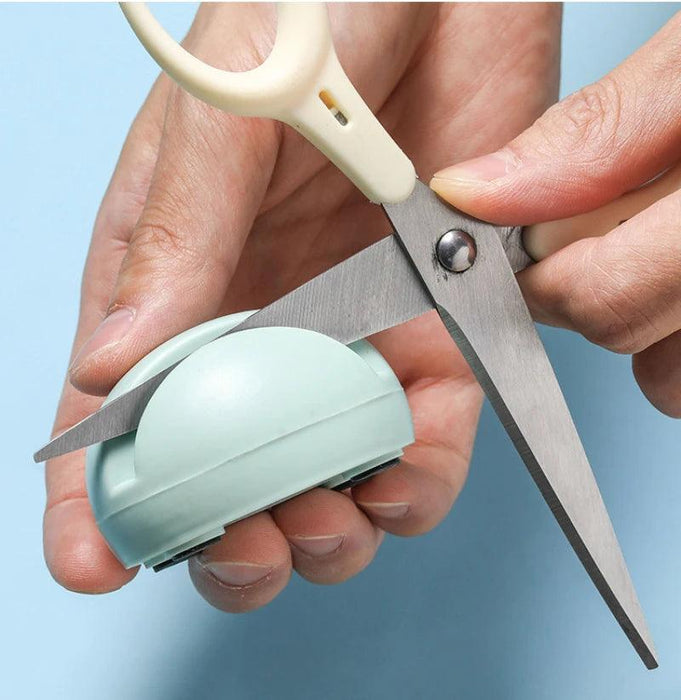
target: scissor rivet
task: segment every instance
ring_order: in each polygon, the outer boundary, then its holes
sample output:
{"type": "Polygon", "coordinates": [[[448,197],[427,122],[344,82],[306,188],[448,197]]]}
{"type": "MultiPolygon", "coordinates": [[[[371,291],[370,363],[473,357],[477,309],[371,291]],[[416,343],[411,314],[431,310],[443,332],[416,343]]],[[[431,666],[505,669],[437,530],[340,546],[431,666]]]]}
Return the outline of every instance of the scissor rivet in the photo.
{"type": "Polygon", "coordinates": [[[441,265],[446,269],[452,272],[463,272],[469,269],[473,264],[476,258],[477,250],[475,242],[472,236],[461,230],[453,229],[446,232],[439,240],[436,247],[437,258],[441,265]]]}

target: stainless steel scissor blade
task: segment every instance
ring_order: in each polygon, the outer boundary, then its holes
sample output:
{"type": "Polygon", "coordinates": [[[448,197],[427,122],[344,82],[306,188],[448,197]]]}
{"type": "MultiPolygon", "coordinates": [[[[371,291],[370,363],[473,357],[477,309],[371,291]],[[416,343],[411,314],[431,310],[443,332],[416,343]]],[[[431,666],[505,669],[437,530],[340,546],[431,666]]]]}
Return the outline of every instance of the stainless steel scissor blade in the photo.
{"type": "MultiPolygon", "coordinates": [[[[394,236],[388,236],[337,265],[259,311],[230,332],[265,326],[291,326],[317,331],[346,344],[400,324],[435,308],[433,302],[410,261],[404,254],[394,236]]],[[[163,380],[177,364],[175,364],[106,405],[54,438],[34,454],[34,461],[41,462],[136,430],[144,410],[151,397],[163,380]]],[[[513,270],[521,269],[531,262],[520,244],[520,229],[508,227],[496,229],[513,270]]]]}
{"type": "MultiPolygon", "coordinates": [[[[343,343],[348,343],[402,323],[433,309],[433,303],[394,236],[388,236],[313,279],[254,314],[228,333],[256,327],[271,326],[293,326],[324,333],[343,343]]],[[[136,430],[145,407],[160,384],[178,363],[163,371],[107,404],[52,440],[34,454],[34,461],[41,462],[136,430]]]]}
{"type": "Polygon", "coordinates": [[[646,622],[603,500],[557,381],[507,259],[496,228],[456,212],[439,201],[429,188],[417,182],[415,191],[406,202],[384,206],[398,237],[428,290],[445,325],[464,355],[562,529],[606,603],[648,668],[657,667],[656,654],[646,622]],[[443,233],[451,229],[467,231],[474,239],[478,251],[474,263],[464,274],[448,273],[437,261],[432,232],[443,233]]]}

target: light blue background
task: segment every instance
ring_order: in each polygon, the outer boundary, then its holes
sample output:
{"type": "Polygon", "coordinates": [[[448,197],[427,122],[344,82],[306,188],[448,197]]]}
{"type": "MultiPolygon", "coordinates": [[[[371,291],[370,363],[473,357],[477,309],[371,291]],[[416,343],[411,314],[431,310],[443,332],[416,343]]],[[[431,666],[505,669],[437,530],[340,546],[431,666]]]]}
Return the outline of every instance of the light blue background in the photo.
{"type": "MultiPolygon", "coordinates": [[[[491,411],[485,409],[469,484],[447,521],[431,535],[413,540],[388,539],[373,566],[351,582],[335,588],[316,587],[297,578],[274,604],[248,616],[228,616],[211,609],[194,591],[182,566],[159,575],[144,572],[121,592],[101,597],[80,596],[60,589],[47,574],[41,555],[42,469],[33,465],[29,456],[48,434],[76,319],[80,275],[93,219],[125,133],[157,70],[141,51],[116,6],[32,6],[0,5],[0,203],[3,249],[0,257],[2,350],[0,409],[4,484],[0,518],[2,581],[0,585],[0,696],[8,698],[130,699],[239,698],[364,698],[657,699],[681,697],[681,641],[679,424],[657,414],[642,398],[630,375],[628,358],[611,355],[568,333],[552,331],[542,333],[603,491],[657,643],[662,666],[657,672],[645,671],[579,565],[491,411]]],[[[565,18],[563,94],[600,77],[656,31],[678,5],[569,5],[565,18]]],[[[178,35],[189,18],[187,6],[162,10],[162,18],[178,35]]]]}

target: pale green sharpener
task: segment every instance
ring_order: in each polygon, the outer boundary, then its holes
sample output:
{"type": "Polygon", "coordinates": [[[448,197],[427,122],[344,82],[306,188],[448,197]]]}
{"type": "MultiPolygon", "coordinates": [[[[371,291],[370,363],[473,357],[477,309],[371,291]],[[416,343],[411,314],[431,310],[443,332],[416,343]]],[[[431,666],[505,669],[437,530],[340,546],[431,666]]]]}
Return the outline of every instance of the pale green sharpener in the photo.
{"type": "Polygon", "coordinates": [[[169,373],[146,406],[136,431],[88,448],[86,474],[88,495],[99,527],[113,552],[127,569],[142,563],[157,570],[188,557],[223,535],[226,526],[317,486],[334,488],[357,481],[400,458],[403,448],[414,440],[411,416],[404,392],[388,363],[369,342],[359,341],[347,346],[313,331],[279,327],[250,329],[220,337],[254,312],[246,312],[212,320],[174,337],[146,356],[122,378],[106,399],[107,403],[180,359],[187,358],[169,373]]]}

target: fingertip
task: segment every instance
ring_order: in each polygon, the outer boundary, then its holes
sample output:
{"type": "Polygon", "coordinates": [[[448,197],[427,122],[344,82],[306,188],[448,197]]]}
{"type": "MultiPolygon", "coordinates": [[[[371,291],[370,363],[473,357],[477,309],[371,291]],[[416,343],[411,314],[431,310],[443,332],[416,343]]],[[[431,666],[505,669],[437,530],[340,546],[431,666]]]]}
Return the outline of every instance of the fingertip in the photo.
{"type": "MultiPolygon", "coordinates": [[[[176,325],[178,319],[153,308],[149,304],[147,308],[141,308],[135,312],[134,323],[120,328],[120,334],[99,347],[91,346],[88,351],[89,339],[69,368],[69,382],[77,391],[94,396],[106,396],[123,376],[142,359],[164,342],[190,327],[203,321],[204,317],[187,318],[181,326],[176,325]]],[[[108,323],[106,318],[101,325],[108,323]]]]}
{"type": "Polygon", "coordinates": [[[507,176],[518,168],[520,164],[511,151],[503,150],[485,155],[450,166],[435,173],[431,181],[431,188],[434,182],[438,187],[446,188],[448,186],[460,187],[464,190],[468,188],[484,186],[500,178],[507,176]]]}
{"type": "Polygon", "coordinates": [[[456,177],[457,176],[446,177],[436,174],[431,179],[429,183],[430,188],[442,199],[453,206],[463,209],[469,202],[473,193],[477,191],[480,183],[474,180],[472,181],[456,177]]]}
{"type": "Polygon", "coordinates": [[[94,357],[92,361],[88,361],[76,368],[69,370],[69,383],[79,392],[92,396],[106,397],[122,374],[116,378],[112,376],[111,369],[111,363],[107,362],[101,357],[101,361],[94,357]]]}
{"type": "Polygon", "coordinates": [[[290,544],[294,568],[305,579],[318,584],[333,584],[342,582],[362,571],[373,559],[382,538],[368,519],[356,506],[352,499],[342,493],[319,488],[305,493],[276,507],[273,511],[273,517],[290,544]]]}
{"type": "Polygon", "coordinates": [[[244,520],[230,525],[222,539],[189,561],[189,571],[193,584],[204,599],[214,607],[225,612],[240,613],[250,611],[268,604],[286,587],[291,575],[291,559],[288,544],[268,513],[260,513],[244,520]]]}
{"type": "MultiPolygon", "coordinates": [[[[521,168],[521,162],[510,149],[502,149],[496,152],[478,157],[443,169],[434,174],[429,184],[432,190],[450,204],[460,209],[477,216],[484,214],[488,219],[496,213],[498,194],[501,186],[507,188],[512,180],[511,176],[521,168]]],[[[501,207],[501,215],[506,214],[501,207]]]]}
{"type": "Polygon", "coordinates": [[[128,306],[121,306],[112,310],[99,324],[92,334],[81,347],[69,367],[69,381],[77,390],[90,395],[103,396],[107,394],[119,378],[134,363],[136,343],[134,333],[137,314],[135,308],[128,306]]]}
{"type": "Polygon", "coordinates": [[[65,500],[52,506],[46,511],[44,519],[44,555],[49,570],[55,581],[65,588],[74,592],[95,594],[111,592],[120,588],[132,580],[138,571],[138,567],[126,570],[111,551],[97,527],[87,498],[65,500]]]}
{"type": "Polygon", "coordinates": [[[681,419],[681,330],[658,342],[632,357],[632,369],[636,380],[642,392],[655,408],[669,417],[677,419],[681,419]]]}
{"type": "Polygon", "coordinates": [[[399,466],[378,475],[353,489],[353,497],[359,508],[366,513],[374,525],[392,534],[403,536],[414,536],[423,534],[431,530],[443,520],[449,512],[463,484],[463,479],[447,483],[440,477],[424,468],[403,461],[399,466]]]}

